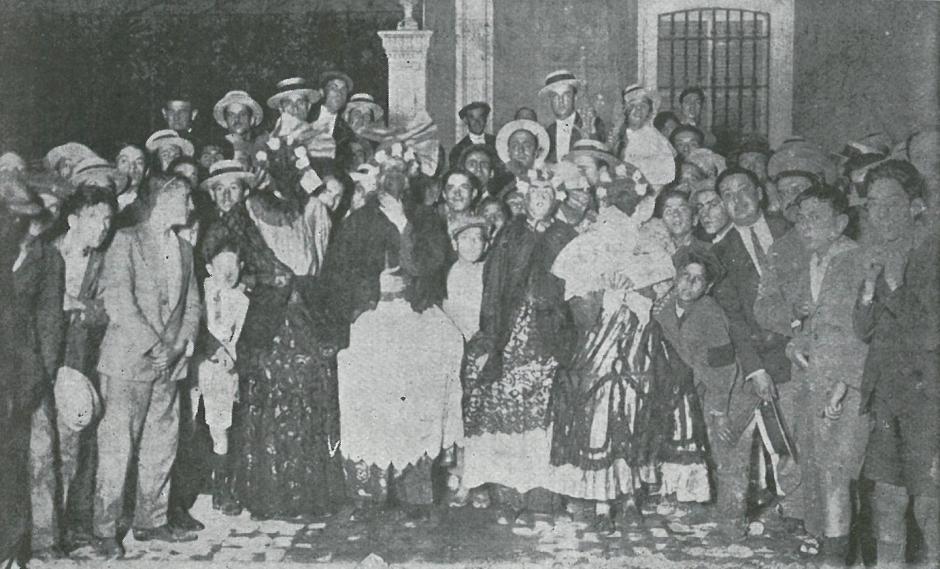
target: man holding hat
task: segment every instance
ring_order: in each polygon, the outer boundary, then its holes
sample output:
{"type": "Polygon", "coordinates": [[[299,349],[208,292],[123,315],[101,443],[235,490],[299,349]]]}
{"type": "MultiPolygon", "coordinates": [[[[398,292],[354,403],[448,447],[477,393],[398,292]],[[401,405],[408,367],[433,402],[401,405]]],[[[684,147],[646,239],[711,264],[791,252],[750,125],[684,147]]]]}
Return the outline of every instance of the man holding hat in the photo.
{"type": "Polygon", "coordinates": [[[538,95],[547,95],[555,118],[554,122],[546,127],[551,143],[547,158],[548,162],[554,162],[568,153],[573,143],[583,138],[592,138],[603,141],[607,139],[606,127],[600,117],[595,117],[593,123],[590,128],[586,128],[580,115],[576,110],[576,98],[579,88],[584,87],[584,82],[578,79],[569,70],[562,69],[551,72],[546,76],[545,83],[538,95]]]}
{"type": "Polygon", "coordinates": [[[479,100],[468,104],[461,108],[458,115],[467,127],[468,133],[452,148],[448,157],[448,163],[452,169],[457,165],[463,152],[472,145],[486,145],[496,152],[495,136],[484,131],[491,111],[490,105],[479,100]]]}
{"type": "Polygon", "coordinates": [[[259,103],[252,98],[247,92],[239,90],[228,91],[215,105],[213,109],[213,119],[226,131],[225,140],[232,145],[235,154],[240,153],[250,157],[253,143],[252,129],[258,127],[263,119],[263,111],[259,103]]]}

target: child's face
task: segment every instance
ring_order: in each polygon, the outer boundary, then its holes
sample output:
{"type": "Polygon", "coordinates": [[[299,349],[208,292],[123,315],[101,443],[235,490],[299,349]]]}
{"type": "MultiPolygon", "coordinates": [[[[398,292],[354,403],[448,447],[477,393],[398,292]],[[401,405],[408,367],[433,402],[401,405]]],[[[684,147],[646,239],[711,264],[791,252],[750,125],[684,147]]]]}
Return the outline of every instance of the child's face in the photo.
{"type": "Polygon", "coordinates": [[[238,255],[230,251],[222,251],[214,257],[208,267],[208,271],[211,276],[217,279],[228,288],[233,288],[238,284],[240,273],[240,265],[238,255]]]}
{"type": "Polygon", "coordinates": [[[463,231],[458,235],[456,240],[458,257],[467,262],[474,263],[481,259],[486,247],[486,241],[484,229],[479,227],[472,227],[463,231]]]}
{"type": "Polygon", "coordinates": [[[705,273],[705,269],[700,263],[688,263],[685,267],[681,268],[676,279],[676,292],[678,300],[682,303],[687,304],[696,301],[704,295],[707,290],[708,286],[705,273]]]}

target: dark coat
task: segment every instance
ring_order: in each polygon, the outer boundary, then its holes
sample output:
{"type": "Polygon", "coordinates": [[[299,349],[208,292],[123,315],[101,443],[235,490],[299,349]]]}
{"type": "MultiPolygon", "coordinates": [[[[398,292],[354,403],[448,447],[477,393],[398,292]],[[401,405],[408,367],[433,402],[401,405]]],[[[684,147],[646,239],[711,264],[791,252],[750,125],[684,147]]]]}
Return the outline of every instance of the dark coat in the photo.
{"type": "MultiPolygon", "coordinates": [[[[722,264],[726,272],[724,277],[713,287],[713,296],[728,316],[732,342],[744,375],[748,376],[756,370],[763,369],[772,377],[775,383],[783,383],[790,380],[790,363],[785,354],[787,337],[761,327],[755,318],[754,306],[758,293],[760,276],[751,259],[738,232],[733,228],[712,249],[722,264]]],[[[776,243],[790,230],[789,224],[781,217],[766,216],[765,218],[776,243]]]]}
{"type": "MultiPolygon", "coordinates": [[[[546,161],[551,162],[556,162],[563,158],[556,156],[557,123],[553,121],[545,127],[548,133],[550,141],[550,149],[546,161]]],[[[586,134],[581,132],[583,125],[583,121],[579,112],[575,112],[575,119],[570,142],[571,146],[579,140],[586,137],[586,134]]],[[[607,131],[606,126],[600,117],[595,117],[595,128],[596,134],[594,138],[603,142],[607,141],[607,131]]]]}
{"type": "MultiPolygon", "coordinates": [[[[453,169],[457,167],[462,153],[473,144],[468,133],[463,137],[451,150],[448,156],[448,165],[449,169],[453,169]]],[[[491,147],[493,156],[497,156],[496,145],[496,136],[485,132],[484,137],[485,145],[491,147]]],[[[497,164],[492,165],[495,172],[497,169],[497,164]]]]}

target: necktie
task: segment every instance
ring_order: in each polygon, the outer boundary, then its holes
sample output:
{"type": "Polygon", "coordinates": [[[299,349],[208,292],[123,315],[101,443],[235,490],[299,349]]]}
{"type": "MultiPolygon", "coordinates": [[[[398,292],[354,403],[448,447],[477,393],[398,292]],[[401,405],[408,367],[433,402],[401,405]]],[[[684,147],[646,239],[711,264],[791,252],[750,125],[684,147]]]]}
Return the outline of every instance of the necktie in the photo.
{"type": "Polygon", "coordinates": [[[766,253],[763,248],[753,226],[752,225],[749,229],[750,238],[754,249],[755,257],[757,261],[758,271],[762,273],[766,267],[766,253]]]}

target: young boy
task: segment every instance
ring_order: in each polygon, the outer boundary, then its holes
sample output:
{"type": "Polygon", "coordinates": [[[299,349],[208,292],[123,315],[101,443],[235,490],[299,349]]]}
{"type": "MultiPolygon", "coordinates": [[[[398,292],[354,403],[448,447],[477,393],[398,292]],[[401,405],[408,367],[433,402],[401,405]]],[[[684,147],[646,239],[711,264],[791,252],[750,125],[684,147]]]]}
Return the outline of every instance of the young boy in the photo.
{"type": "Polygon", "coordinates": [[[232,415],[238,389],[238,376],[235,370],[236,347],[242,328],[249,303],[244,284],[239,282],[240,264],[238,252],[230,245],[225,245],[208,257],[206,269],[209,276],[204,280],[204,288],[207,323],[201,343],[202,357],[198,365],[198,384],[205,408],[206,420],[213,442],[213,506],[227,515],[238,515],[242,510],[230,492],[228,461],[228,429],[232,423],[232,415]]]}
{"type": "Polygon", "coordinates": [[[748,453],[732,435],[729,414],[742,386],[736,385],[740,373],[730,338],[728,321],[722,309],[708,293],[714,283],[721,278],[722,267],[717,259],[708,252],[688,248],[679,251],[674,260],[677,270],[674,294],[654,313],[666,336],[693,372],[693,379],[701,399],[713,464],[712,470],[717,493],[716,503],[725,532],[734,537],[741,537],[744,533],[747,481],[746,472],[748,453]]]}

